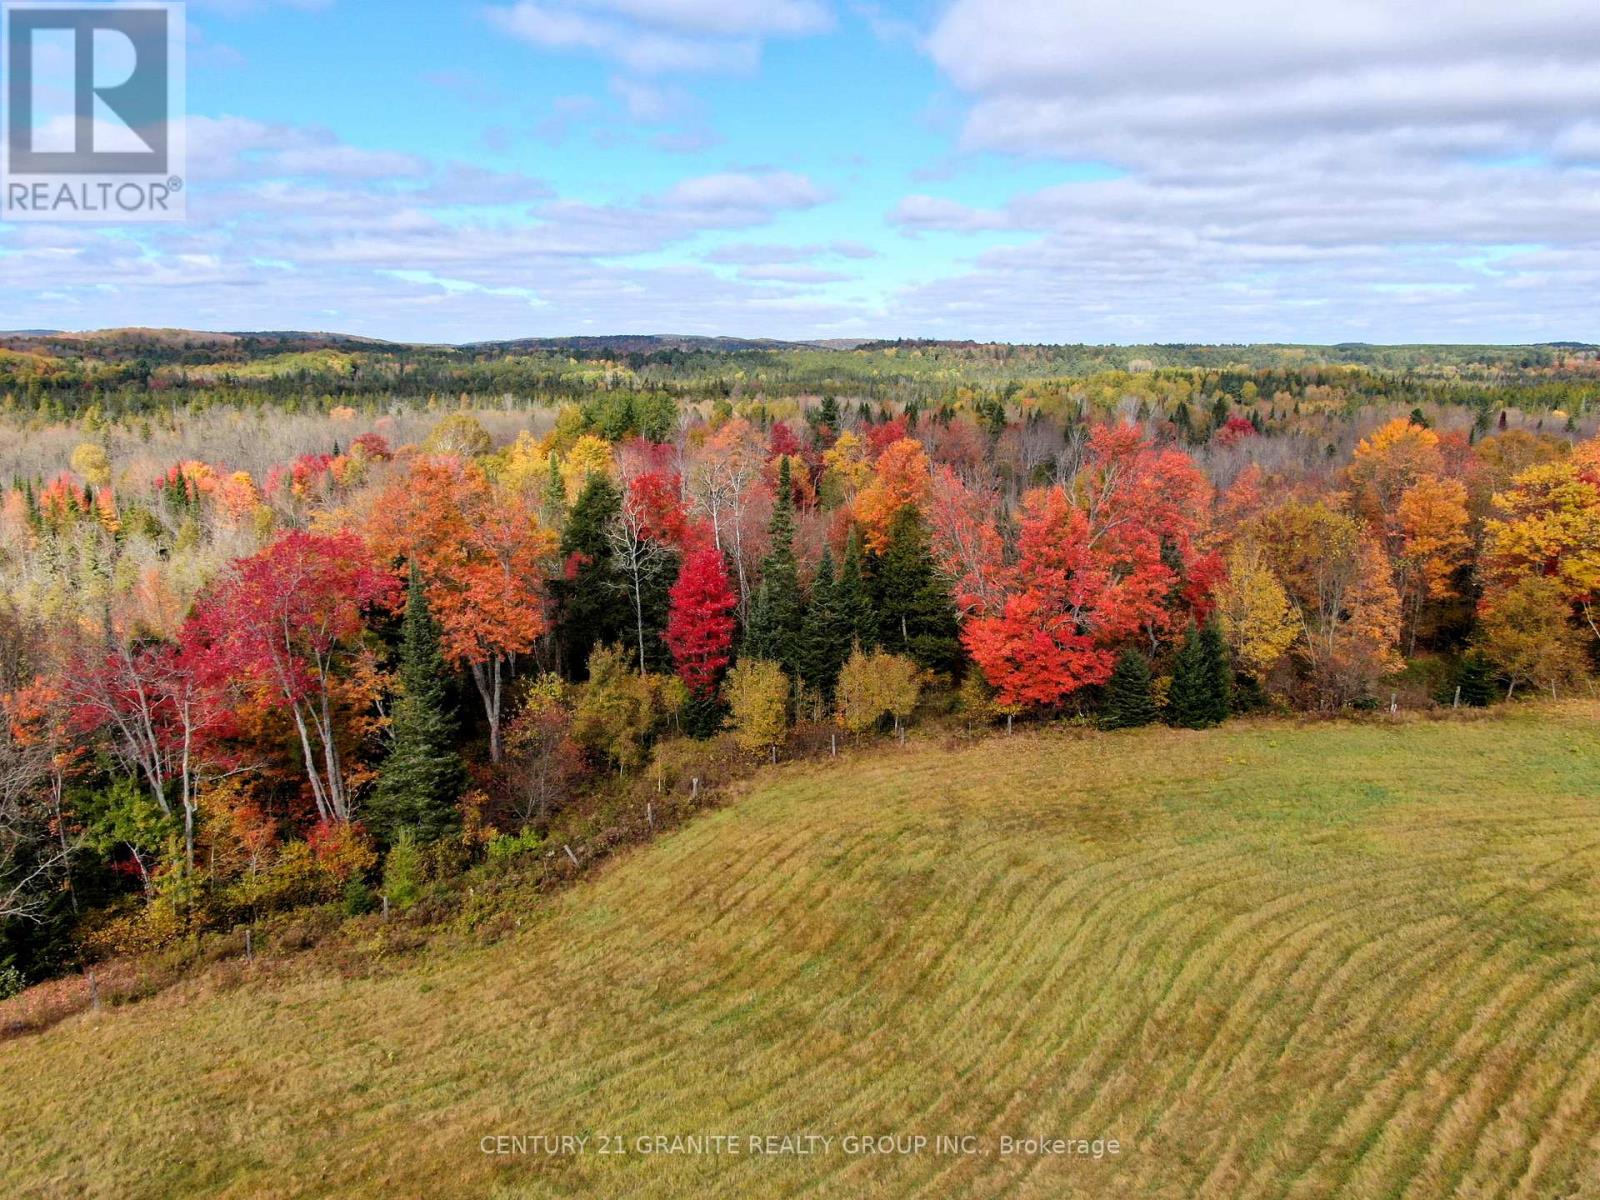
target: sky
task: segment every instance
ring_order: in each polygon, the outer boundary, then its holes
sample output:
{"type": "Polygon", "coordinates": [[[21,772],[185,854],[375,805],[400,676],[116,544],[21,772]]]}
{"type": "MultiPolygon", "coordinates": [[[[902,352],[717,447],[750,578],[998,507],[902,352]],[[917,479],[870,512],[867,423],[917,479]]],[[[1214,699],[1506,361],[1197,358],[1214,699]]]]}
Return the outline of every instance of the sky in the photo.
{"type": "Polygon", "coordinates": [[[1024,342],[1600,342],[1600,10],[1593,0],[1305,0],[710,0],[191,0],[187,7],[188,217],[182,224],[0,224],[0,328],[309,329],[432,343],[611,332],[789,338],[928,337],[1024,342]]]}

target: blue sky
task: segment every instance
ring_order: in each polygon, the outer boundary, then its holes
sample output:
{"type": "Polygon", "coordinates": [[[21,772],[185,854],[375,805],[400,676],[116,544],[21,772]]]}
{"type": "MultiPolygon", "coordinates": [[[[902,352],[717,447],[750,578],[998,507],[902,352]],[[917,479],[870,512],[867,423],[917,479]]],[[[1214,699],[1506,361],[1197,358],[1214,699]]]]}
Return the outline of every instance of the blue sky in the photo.
{"type": "Polygon", "coordinates": [[[483,4],[387,0],[195,0],[188,6],[189,220],[165,226],[0,225],[0,327],[310,328],[435,341],[601,332],[683,332],[785,337],[930,336],[1022,341],[1521,341],[1600,337],[1593,301],[1600,265],[1600,9],[1572,0],[1529,0],[1513,11],[1476,0],[1443,0],[1424,14],[1394,2],[1336,0],[1295,13],[1261,0],[1218,0],[1202,13],[1174,0],[1024,2],[1020,0],[505,0],[483,4]]]}

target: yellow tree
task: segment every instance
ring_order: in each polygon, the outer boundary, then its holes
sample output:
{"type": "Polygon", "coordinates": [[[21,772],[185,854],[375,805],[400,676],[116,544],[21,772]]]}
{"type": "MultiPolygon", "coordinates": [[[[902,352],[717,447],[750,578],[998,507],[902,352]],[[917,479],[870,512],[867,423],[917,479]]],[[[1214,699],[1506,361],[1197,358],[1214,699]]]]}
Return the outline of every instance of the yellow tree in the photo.
{"type": "Polygon", "coordinates": [[[1596,637],[1600,637],[1600,489],[1581,473],[1579,466],[1568,460],[1537,465],[1517,474],[1510,488],[1494,497],[1495,517],[1485,523],[1485,544],[1481,566],[1486,592],[1493,596],[1529,575],[1552,578],[1569,605],[1575,606],[1596,637]]]}
{"type": "Polygon", "coordinates": [[[93,443],[83,443],[75,448],[70,459],[71,468],[91,486],[97,488],[105,488],[111,481],[111,465],[105,450],[100,445],[93,443]]]}
{"type": "Polygon", "coordinates": [[[1461,481],[1426,475],[1405,491],[1386,524],[1407,645],[1413,649],[1426,602],[1445,600],[1456,596],[1455,573],[1467,562],[1472,546],[1468,532],[1467,489],[1461,481]]]}
{"type": "Polygon", "coordinates": [[[1508,679],[1508,697],[1521,682],[1549,690],[1554,697],[1560,688],[1580,680],[1585,674],[1582,636],[1570,626],[1571,608],[1558,582],[1550,577],[1527,576],[1486,600],[1481,615],[1480,628],[1484,653],[1508,679]]]}
{"type": "Polygon", "coordinates": [[[1547,434],[1533,434],[1523,430],[1510,430],[1483,439],[1472,449],[1476,467],[1472,474],[1471,504],[1473,515],[1480,518],[1485,515],[1494,495],[1507,489],[1517,475],[1531,467],[1561,460],[1569,454],[1570,446],[1566,440],[1547,434]]]}
{"type": "Polygon", "coordinates": [[[1264,680],[1282,659],[1301,632],[1301,625],[1282,585],[1265,562],[1261,550],[1252,543],[1240,541],[1230,550],[1227,579],[1215,593],[1218,620],[1235,658],[1242,668],[1259,680],[1264,680]]]}
{"type": "Polygon", "coordinates": [[[911,659],[879,650],[865,652],[857,645],[841,671],[835,693],[835,715],[839,725],[853,733],[860,733],[872,728],[884,715],[893,717],[897,732],[903,720],[913,712],[920,697],[921,685],[917,666],[911,659]]]}
{"type": "Polygon", "coordinates": [[[787,705],[790,688],[789,679],[778,664],[769,660],[751,659],[739,663],[730,671],[725,684],[730,711],[729,722],[739,746],[751,751],[769,749],[775,758],[777,744],[782,742],[787,726],[787,705]]]}
{"type": "Polygon", "coordinates": [[[852,498],[871,477],[872,469],[866,458],[865,447],[861,439],[852,431],[841,432],[833,446],[823,453],[824,470],[820,488],[823,505],[831,508],[852,498]]]}
{"type": "Polygon", "coordinates": [[[1316,704],[1333,709],[1369,695],[1379,677],[1403,666],[1395,647],[1399,635],[1400,605],[1387,560],[1375,537],[1357,519],[1323,504],[1294,501],[1266,512],[1248,528],[1283,587],[1301,627],[1301,643],[1316,704]]]}
{"type": "Polygon", "coordinates": [[[565,457],[561,460],[559,468],[565,493],[570,504],[580,496],[590,477],[599,474],[611,474],[613,469],[613,458],[610,444],[594,434],[585,434],[577,439],[565,457]]]}
{"type": "Polygon", "coordinates": [[[1346,473],[1356,513],[1376,524],[1396,509],[1403,493],[1423,478],[1440,474],[1444,465],[1437,434],[1431,429],[1413,424],[1408,419],[1398,418],[1380,427],[1358,444],[1346,473]]]}

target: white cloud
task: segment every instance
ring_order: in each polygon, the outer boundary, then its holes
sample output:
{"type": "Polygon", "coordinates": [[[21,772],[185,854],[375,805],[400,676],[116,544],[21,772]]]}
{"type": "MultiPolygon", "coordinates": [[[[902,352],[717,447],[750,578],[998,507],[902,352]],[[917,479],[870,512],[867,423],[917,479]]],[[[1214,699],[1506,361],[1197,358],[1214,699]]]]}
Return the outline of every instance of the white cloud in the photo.
{"type": "Polygon", "coordinates": [[[782,170],[759,173],[721,173],[695,177],[681,181],[652,201],[657,207],[680,212],[699,213],[713,219],[717,216],[762,215],[782,210],[811,208],[826,201],[830,194],[804,175],[782,170]]]}
{"type": "Polygon", "coordinates": [[[833,25],[830,9],[812,0],[527,0],[487,9],[488,20],[506,34],[543,49],[587,53],[614,61],[630,71],[643,75],[715,71],[750,72],[757,65],[764,39],[821,33],[833,25]]]}
{"type": "Polygon", "coordinates": [[[810,266],[797,265],[793,266],[752,266],[740,268],[738,278],[750,281],[795,284],[818,284],[849,281],[855,277],[848,274],[810,266]]]}
{"type": "Polygon", "coordinates": [[[799,313],[828,324],[848,319],[844,310],[800,301],[810,276],[730,279],[698,265],[644,269],[623,264],[629,256],[657,253],[710,231],[759,228],[786,211],[815,206],[827,195],[807,176],[778,171],[732,172],[689,177],[652,195],[602,205],[560,198],[540,179],[458,163],[432,163],[346,145],[326,131],[232,118],[198,119],[195,150],[206,170],[195,170],[186,224],[120,229],[20,226],[0,234],[0,327],[110,325],[137,321],[230,328],[322,327],[429,340],[467,340],[548,330],[554,313],[564,331],[638,328],[752,332],[773,313],[799,313]]]}
{"type": "Polygon", "coordinates": [[[1122,177],[1046,188],[985,208],[926,193],[905,197],[889,215],[907,233],[1005,231],[1027,240],[983,252],[967,274],[908,291],[901,302],[935,322],[943,303],[957,319],[1017,321],[1041,336],[1216,338],[1344,336],[1595,336],[1587,299],[1600,233],[1600,144],[1600,9],[1578,0],[1535,0],[1513,6],[1469,0],[1407,6],[1388,0],[1334,0],[1296,7],[1256,0],[1028,3],[1023,0],[955,0],[933,27],[925,48],[968,105],[959,133],[962,150],[1110,164],[1122,177]],[[1506,254],[1514,246],[1540,246],[1549,259],[1506,254]]]}

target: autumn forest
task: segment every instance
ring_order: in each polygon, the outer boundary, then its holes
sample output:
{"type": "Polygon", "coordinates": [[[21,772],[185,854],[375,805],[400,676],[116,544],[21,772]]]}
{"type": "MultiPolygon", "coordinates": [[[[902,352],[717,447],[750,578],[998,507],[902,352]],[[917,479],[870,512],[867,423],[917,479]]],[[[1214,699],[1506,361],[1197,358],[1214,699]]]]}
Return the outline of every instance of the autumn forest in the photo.
{"type": "Polygon", "coordinates": [[[1593,348],[995,347],[932,342],[825,346],[613,343],[432,348],[340,341],[130,333],[90,339],[10,337],[0,367],[0,999],[34,983],[312,909],[351,916],[427,904],[488,863],[565,869],[654,823],[735,777],[878,738],[1003,736],[1034,725],[1208,728],[1241,716],[1428,713],[1591,694],[1600,647],[1600,368],[1593,348]]]}

